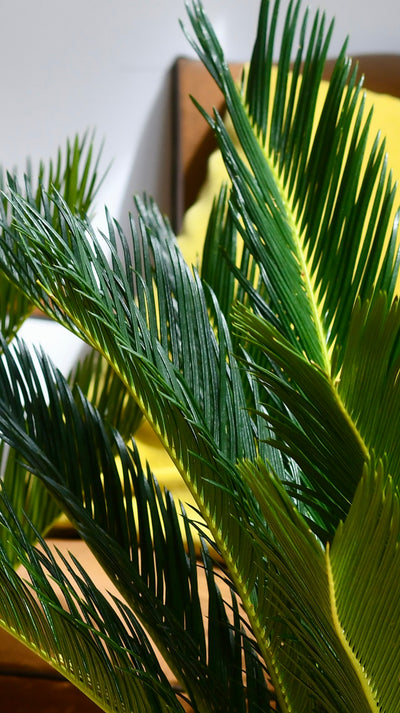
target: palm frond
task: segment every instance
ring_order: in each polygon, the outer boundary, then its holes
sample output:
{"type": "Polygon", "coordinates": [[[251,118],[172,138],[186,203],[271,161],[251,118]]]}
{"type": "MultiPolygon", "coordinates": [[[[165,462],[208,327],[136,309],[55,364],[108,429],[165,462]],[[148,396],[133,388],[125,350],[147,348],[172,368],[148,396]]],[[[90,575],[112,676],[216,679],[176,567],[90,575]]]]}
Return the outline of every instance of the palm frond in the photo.
{"type": "Polygon", "coordinates": [[[288,709],[295,704],[302,710],[309,710],[312,701],[326,711],[352,710],[363,711],[395,711],[398,700],[398,683],[390,673],[398,667],[400,652],[397,642],[399,580],[393,574],[398,568],[399,508],[398,495],[392,481],[384,475],[382,465],[366,467],[346,519],[338,528],[331,545],[324,549],[310,532],[279,481],[263,462],[243,464],[243,474],[256,493],[264,518],[253,512],[253,530],[269,564],[264,607],[276,608],[275,616],[270,613],[267,636],[274,644],[276,666],[281,672],[288,709]],[[377,627],[386,634],[376,638],[377,627]],[[306,700],[304,709],[298,703],[306,700]]]}
{"type": "MultiPolygon", "coordinates": [[[[94,145],[94,137],[86,133],[82,138],[75,136],[73,142],[67,141],[64,152],[59,148],[56,161],[50,161],[47,168],[43,162],[40,163],[37,176],[33,176],[33,168],[29,165],[21,186],[16,174],[0,175],[0,182],[3,194],[0,206],[1,219],[9,231],[13,231],[13,219],[10,205],[4,194],[9,186],[21,193],[31,205],[41,210],[54,228],[58,230],[60,226],[58,210],[54,204],[44,204],[43,200],[44,192],[56,191],[60,193],[74,214],[85,215],[92,209],[95,198],[105,177],[98,174],[102,150],[95,154],[94,145]]],[[[33,303],[19,290],[18,281],[10,279],[8,271],[4,270],[0,276],[0,290],[2,297],[0,304],[0,327],[2,336],[8,340],[14,336],[25,319],[32,312],[33,303]]]]}
{"type": "MultiPolygon", "coordinates": [[[[223,492],[210,486],[216,477],[230,481],[234,461],[242,455],[253,456],[256,451],[252,421],[247,411],[238,367],[230,349],[230,337],[220,312],[215,325],[209,321],[207,300],[199,280],[186,265],[167,226],[152,205],[142,207],[142,231],[140,239],[135,234],[133,261],[125,266],[120,263],[114,244],[115,235],[111,224],[109,246],[113,256],[111,267],[93,233],[87,240],[89,226],[77,219],[63,206],[70,246],[31,207],[15,196],[15,211],[19,210],[22,222],[28,221],[19,238],[19,244],[30,252],[32,274],[37,271],[36,278],[22,279],[22,288],[33,297],[40,282],[43,292],[51,293],[46,310],[85,339],[108,359],[130,390],[170,453],[199,502],[199,506],[207,521],[212,521],[211,529],[218,530],[223,519],[217,513],[223,492]],[[40,244],[40,265],[35,256],[34,243],[40,244]],[[147,283],[133,276],[140,271],[147,283]],[[152,283],[152,262],[157,291],[152,283]],[[211,500],[208,504],[202,500],[208,497],[209,486],[211,500]],[[211,473],[206,475],[205,462],[211,473]]],[[[13,259],[11,246],[5,245],[4,259],[13,259]]]]}
{"type": "MultiPolygon", "coordinates": [[[[264,395],[269,422],[276,435],[275,444],[294,458],[301,468],[300,487],[307,505],[312,504],[315,483],[323,472],[331,489],[329,511],[336,494],[347,509],[370,449],[390,450],[391,429],[383,447],[367,436],[366,421],[371,419],[365,391],[355,384],[347,403],[338,387],[345,353],[349,360],[352,313],[368,298],[375,304],[381,291],[387,295],[388,307],[393,301],[398,272],[397,220],[393,220],[394,188],[384,155],[384,143],[368,141],[370,115],[365,119],[360,85],[343,49],[318,113],[317,100],[331,29],[324,35],[325,18],[316,16],[304,54],[307,13],[300,28],[299,52],[289,75],[289,61],[300,4],[289,4],[274,89],[271,81],[272,58],[278,3],[274,5],[269,34],[266,28],[269,2],[262,2],[254,55],[249,70],[249,78],[242,91],[235,86],[217,39],[199,3],[194,3],[189,14],[196,37],[193,45],[224,93],[237,138],[236,144],[218,114],[208,119],[216,134],[232,185],[227,213],[220,209],[217,224],[212,224],[207,255],[227,261],[239,287],[214,280],[210,266],[206,274],[222,305],[233,302],[230,295],[235,294],[265,322],[265,329],[255,327],[257,319],[239,310],[240,348],[249,332],[252,354],[269,389],[264,395]],[[238,267],[234,268],[225,244],[223,221],[233,221],[244,244],[238,267]],[[342,482],[337,482],[335,456],[338,452],[343,454],[342,482]],[[296,388],[296,381],[308,378],[306,404],[303,391],[296,388]],[[359,464],[350,479],[347,454],[359,464]],[[320,409],[319,398],[324,399],[325,418],[320,409]],[[315,468],[311,490],[308,475],[315,468]],[[258,270],[247,270],[252,259],[258,270]],[[352,401],[359,403],[355,417],[352,401]],[[328,426],[324,437],[319,429],[328,426]],[[304,63],[304,74],[298,71],[304,63]]],[[[380,380],[380,400],[390,392],[394,377],[380,380]]],[[[323,498],[313,502],[320,509],[323,498]]]]}
{"type": "Polygon", "coordinates": [[[117,376],[114,370],[98,352],[92,349],[76,365],[67,379],[74,389],[79,389],[82,393],[99,412],[104,420],[116,429],[122,436],[126,442],[130,440],[140,424],[142,419],[142,414],[135,401],[117,376]]]}
{"type": "Polygon", "coordinates": [[[0,624],[70,680],[105,711],[125,710],[136,711],[183,711],[161,669],[146,635],[138,621],[122,601],[103,595],[76,560],[53,552],[40,537],[40,549],[32,547],[31,540],[23,532],[2,487],[0,494],[0,527],[5,529],[19,561],[27,569],[25,577],[14,569],[4,549],[0,547],[0,576],[3,594],[0,605],[0,624]]]}
{"type": "Polygon", "coordinates": [[[5,347],[4,364],[0,371],[1,392],[8,395],[0,401],[0,427],[11,444],[62,507],[127,602],[139,616],[187,694],[199,710],[210,710],[209,694],[212,689],[212,710],[223,710],[229,697],[234,710],[244,710],[245,699],[241,657],[237,654],[246,642],[255,696],[260,694],[262,664],[250,656],[252,645],[241,624],[235,596],[232,591],[232,604],[224,604],[210,558],[204,549],[203,564],[206,571],[210,603],[208,635],[204,627],[204,616],[200,604],[196,554],[188,521],[185,525],[186,549],[173,500],[167,492],[164,496],[149,472],[145,478],[136,449],[126,447],[121,436],[103,423],[99,414],[80,392],[73,394],[64,378],[42,357],[36,365],[17,342],[11,350],[5,347]],[[225,651],[217,670],[215,664],[216,651],[225,651]],[[24,409],[19,409],[19,397],[24,381],[24,409]],[[230,607],[236,608],[236,624],[230,624],[230,607]],[[31,376],[31,371],[40,376],[38,383],[31,376]]]}
{"type": "MultiPolygon", "coordinates": [[[[141,241],[134,232],[133,261],[125,266],[119,261],[114,226],[110,224],[109,248],[112,256],[111,267],[93,233],[87,240],[89,225],[76,219],[60,201],[66,227],[59,236],[31,207],[15,195],[14,210],[21,215],[20,244],[26,248],[25,260],[32,258],[31,271],[39,269],[42,288],[51,295],[46,309],[104,354],[129,389],[169,452],[190,490],[221,554],[228,566],[232,582],[242,601],[255,638],[265,660],[273,683],[279,684],[270,649],[263,635],[265,624],[254,602],[254,590],[263,570],[263,560],[258,561],[252,535],[243,528],[242,500],[251,496],[238,473],[236,463],[239,457],[254,457],[257,445],[252,420],[247,408],[239,366],[231,353],[230,338],[224,318],[211,294],[207,297],[198,278],[186,265],[167,226],[152,204],[140,206],[141,241]],[[40,247],[40,264],[35,255],[35,241],[40,247]],[[211,299],[213,320],[208,317],[208,305],[211,299]]],[[[111,571],[109,542],[100,560],[107,572],[111,571]]],[[[58,416],[60,425],[55,443],[63,439],[64,420],[58,416]]],[[[94,464],[88,467],[81,456],[82,472],[95,473],[94,464]]],[[[10,425],[3,410],[2,431],[9,434],[10,425]]],[[[154,626],[155,641],[163,629],[159,618],[154,626]]],[[[104,495],[99,488],[99,517],[104,508],[104,495]]],[[[96,493],[88,482],[88,502],[93,502],[96,493]]],[[[184,656],[178,676],[183,676],[189,656],[184,656]]],[[[22,286],[29,292],[38,289],[27,281],[22,286]]],[[[155,614],[158,608],[149,602],[146,611],[155,614]]],[[[276,451],[264,445],[264,452],[269,450],[274,461],[276,451]]],[[[194,686],[187,679],[185,683],[189,691],[194,686]]],[[[72,463],[63,465],[66,471],[73,468],[72,463]]],[[[88,541],[89,534],[86,529],[81,535],[88,541]]],[[[125,596],[132,584],[130,576],[125,596]]],[[[105,546],[104,538],[96,547],[105,546]]],[[[261,434],[263,421],[258,419],[261,434]]],[[[93,503],[92,517],[97,510],[93,503]]],[[[68,511],[65,499],[62,507],[68,511]]]]}
{"type": "MultiPolygon", "coordinates": [[[[43,484],[29,472],[14,449],[9,447],[5,442],[0,442],[0,463],[2,488],[7,494],[8,499],[13,505],[14,512],[27,538],[33,537],[32,542],[36,540],[36,531],[44,535],[54,524],[60,513],[60,508],[43,484]]],[[[14,548],[9,544],[6,532],[1,530],[0,535],[1,541],[10,562],[16,564],[14,548]]]]}
{"type": "MultiPolygon", "coordinates": [[[[246,157],[244,161],[219,115],[206,117],[214,130],[232,182],[231,213],[245,245],[259,267],[260,278],[256,291],[266,290],[271,311],[279,321],[282,332],[293,345],[326,370],[330,367],[329,349],[336,341],[344,347],[348,320],[357,298],[367,298],[372,285],[393,298],[398,270],[397,226],[392,227],[395,188],[384,157],[384,144],[375,141],[371,150],[366,150],[370,117],[364,118],[361,88],[343,50],[336,65],[321,110],[317,113],[317,98],[331,30],[324,36],[325,18],[314,22],[305,56],[298,54],[293,72],[288,79],[288,67],[299,5],[290,3],[282,40],[282,55],[279,63],[274,93],[270,81],[272,69],[271,45],[274,41],[275,19],[271,23],[271,34],[266,33],[265,23],[269,2],[262,2],[255,54],[249,70],[247,94],[236,87],[215,34],[200,4],[194,2],[189,13],[196,39],[192,44],[222,90],[238,141],[246,157]],[[265,144],[261,142],[257,132],[266,133],[265,144]],[[304,63],[304,75],[298,72],[304,63]],[[291,150],[284,150],[288,140],[291,150]]],[[[305,24],[300,29],[299,52],[304,50],[305,24]]],[[[277,2],[272,12],[274,17],[278,10],[277,2]]]]}

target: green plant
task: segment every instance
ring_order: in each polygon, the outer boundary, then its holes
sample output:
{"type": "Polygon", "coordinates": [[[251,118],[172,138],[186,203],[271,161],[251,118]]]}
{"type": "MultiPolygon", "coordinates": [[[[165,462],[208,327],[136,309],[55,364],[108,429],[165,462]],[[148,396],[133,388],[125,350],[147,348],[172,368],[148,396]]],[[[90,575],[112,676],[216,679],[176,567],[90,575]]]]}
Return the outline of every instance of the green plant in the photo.
{"type": "Polygon", "coordinates": [[[199,273],[186,265],[170,227],[150,199],[137,200],[139,219],[128,239],[111,217],[101,245],[87,217],[75,211],[62,190],[40,190],[36,200],[22,194],[12,178],[3,194],[0,260],[4,275],[27,299],[86,341],[93,350],[93,363],[66,380],[41,353],[34,362],[22,343],[4,340],[0,376],[0,429],[4,439],[3,462],[10,473],[1,490],[1,622],[108,711],[181,711],[182,695],[196,711],[394,712],[398,710],[400,653],[399,500],[399,400],[400,316],[397,297],[398,247],[393,211],[394,189],[379,139],[366,156],[369,118],[364,119],[360,84],[344,49],[336,63],[320,117],[316,117],[316,102],[332,30],[317,12],[310,29],[298,3],[289,4],[282,38],[275,90],[271,89],[271,70],[279,4],[262,0],[257,35],[248,75],[239,89],[233,82],[218,42],[200,4],[194,0],[187,7],[198,54],[223,91],[237,141],[233,141],[218,113],[204,118],[212,125],[231,179],[214,203],[199,273]],[[61,568],[41,537],[55,515],[51,510],[47,523],[18,504],[34,481],[69,516],[121,594],[110,604],[78,563],[64,556],[61,568]],[[198,512],[177,514],[169,493],[162,493],[130,438],[138,422],[138,408],[157,433],[196,500],[198,512]],[[179,680],[183,694],[173,691],[157,661],[149,635],[179,680]],[[199,609],[197,567],[205,568],[210,605],[206,615],[199,609]],[[113,384],[107,400],[89,386],[92,369],[99,383],[113,384]],[[197,563],[192,537],[193,527],[203,533],[202,561],[197,563]],[[216,571],[205,541],[210,539],[223,569],[216,571]],[[16,561],[27,565],[30,585],[15,570],[16,561]],[[219,578],[230,586],[228,599],[220,594],[219,578]],[[58,583],[67,603],[62,606],[53,582],[58,583]],[[117,393],[127,418],[114,405],[117,393]],[[178,520],[184,518],[185,543],[178,520]]]}

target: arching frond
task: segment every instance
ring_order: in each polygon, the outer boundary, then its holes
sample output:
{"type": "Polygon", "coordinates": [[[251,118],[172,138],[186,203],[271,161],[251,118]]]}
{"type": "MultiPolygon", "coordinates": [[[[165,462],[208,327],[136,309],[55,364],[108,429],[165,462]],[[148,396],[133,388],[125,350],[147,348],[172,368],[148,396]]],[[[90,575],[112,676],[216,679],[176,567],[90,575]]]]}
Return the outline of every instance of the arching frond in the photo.
{"type": "MultiPolygon", "coordinates": [[[[349,317],[358,297],[367,297],[372,286],[393,297],[398,272],[397,221],[392,230],[395,190],[384,153],[384,143],[367,141],[371,116],[365,117],[359,83],[343,50],[336,64],[325,98],[316,105],[331,29],[324,35],[325,18],[316,16],[308,43],[304,40],[307,12],[300,31],[299,48],[293,71],[289,74],[290,50],[294,42],[299,3],[289,3],[275,85],[271,81],[276,22],[279,3],[275,3],[269,34],[265,28],[270,2],[261,2],[260,22],[246,90],[241,93],[232,79],[221,48],[200,4],[195,2],[189,12],[196,39],[191,42],[223,92],[237,140],[235,145],[220,116],[207,117],[215,132],[232,182],[231,205],[239,233],[261,272],[257,291],[265,289],[272,312],[279,318],[280,328],[288,339],[319,365],[329,369],[328,347],[337,341],[343,347],[349,317]],[[238,144],[245,155],[245,162],[238,152],[238,144]]],[[[218,242],[220,231],[214,230],[214,240],[218,242]]]]}
{"type": "MultiPolygon", "coordinates": [[[[234,473],[237,456],[255,453],[254,429],[246,407],[238,365],[230,353],[229,338],[222,315],[213,323],[208,319],[207,302],[200,281],[189,270],[172,239],[168,228],[152,205],[142,207],[142,247],[134,241],[140,259],[133,255],[133,268],[151,276],[150,265],[154,263],[156,291],[151,281],[131,283],[135,274],[130,264],[126,266],[120,263],[113,245],[115,234],[111,222],[109,247],[113,255],[111,268],[93,234],[86,240],[88,226],[77,219],[60,203],[66,221],[63,234],[68,236],[69,245],[31,208],[18,199],[22,216],[34,221],[20,243],[37,239],[41,243],[40,283],[52,292],[47,310],[104,354],[134,396],[170,453],[190,489],[222,555],[232,563],[234,581],[252,616],[251,600],[255,573],[249,568],[254,562],[252,537],[242,535],[241,518],[235,492],[240,483],[234,473]],[[62,276],[60,281],[54,278],[59,269],[62,276]],[[50,242],[42,241],[45,233],[50,242]],[[61,261],[56,269],[54,259],[61,261]],[[204,352],[208,358],[199,358],[204,352]]],[[[32,252],[32,270],[40,267],[32,252]]],[[[22,287],[29,291],[29,281],[22,287]]]]}
{"type": "Polygon", "coordinates": [[[109,216],[107,233],[100,242],[87,217],[75,214],[59,191],[41,192],[37,203],[21,193],[11,178],[3,204],[0,266],[27,298],[88,343],[114,373],[104,392],[114,402],[107,406],[82,372],[82,390],[71,388],[44,356],[40,356],[40,384],[24,347],[6,348],[0,367],[0,431],[71,518],[113,582],[142,621],[198,711],[254,711],[258,709],[325,713],[394,711],[397,684],[383,685],[399,664],[398,632],[390,617],[398,597],[398,415],[399,321],[395,290],[398,273],[397,222],[393,222],[394,188],[380,141],[369,141],[361,87],[343,49],[324,96],[319,90],[331,32],[322,16],[300,18],[300,3],[289,3],[276,73],[272,67],[279,4],[262,0],[256,44],[249,70],[239,89],[233,80],[218,41],[199,1],[188,4],[195,48],[223,92],[234,130],[230,131],[217,113],[207,118],[215,132],[230,180],[213,206],[200,274],[185,263],[168,223],[150,200],[137,201],[138,218],[128,238],[109,216]],[[189,551],[185,551],[172,499],[161,494],[152,476],[144,477],[138,454],[112,426],[119,422],[119,406],[128,407],[130,427],[135,428],[136,411],[125,400],[126,392],[154,429],[189,489],[224,566],[231,597],[229,605],[222,599],[208,555],[204,554],[212,632],[205,636],[189,523],[185,523],[189,551]],[[374,593],[372,578],[377,577],[380,558],[383,596],[376,609],[385,644],[374,649],[374,605],[362,606],[374,593]],[[346,593],[350,580],[358,586],[352,598],[346,593]]]}
{"type": "Polygon", "coordinates": [[[0,624],[70,680],[105,711],[125,710],[136,711],[182,711],[161,669],[146,635],[138,621],[122,601],[104,596],[76,560],[51,551],[44,541],[40,540],[40,549],[33,548],[29,540],[22,531],[2,487],[0,494],[0,528],[6,529],[9,541],[27,572],[25,576],[14,569],[4,549],[0,547],[0,578],[3,595],[0,604],[0,624]]]}
{"type": "MultiPolygon", "coordinates": [[[[389,310],[394,297],[398,271],[397,221],[393,208],[395,191],[384,153],[384,144],[368,139],[370,116],[365,117],[360,84],[343,49],[325,94],[319,97],[321,79],[331,28],[325,33],[325,18],[317,14],[306,43],[307,13],[297,35],[299,4],[289,3],[275,82],[271,81],[278,3],[274,4],[269,26],[269,2],[262,2],[255,50],[243,89],[235,85],[219,44],[200,3],[193,2],[189,14],[196,38],[191,42],[223,92],[235,134],[234,139],[217,113],[208,119],[215,132],[231,183],[228,210],[220,207],[212,219],[206,245],[208,258],[216,267],[222,259],[232,278],[219,281],[220,269],[214,271],[209,264],[205,273],[222,304],[231,311],[241,300],[254,315],[237,308],[232,330],[240,329],[238,348],[251,349],[251,357],[260,369],[255,371],[267,386],[264,398],[267,417],[276,437],[275,444],[300,465],[299,490],[317,526],[324,500],[334,529],[349,505],[369,452],[389,453],[394,460],[393,429],[382,427],[379,445],[368,431],[373,420],[369,394],[346,368],[359,359],[370,366],[367,378],[376,377],[380,403],[395,391],[397,329],[392,321],[385,323],[394,347],[382,342],[373,362],[354,352],[354,340],[348,347],[362,303],[379,304],[379,293],[385,293],[389,310]],[[236,267],[225,243],[228,234],[234,246],[239,239],[232,236],[232,220],[243,244],[236,267]],[[381,348],[394,366],[376,370],[381,348]],[[320,498],[314,495],[322,474],[328,488],[320,498]],[[335,453],[342,453],[341,476],[336,476],[335,453]],[[296,42],[299,49],[290,72],[291,49],[296,42]],[[348,392],[340,387],[342,376],[348,392]]],[[[372,319],[368,328],[370,356],[375,348],[372,319]]],[[[397,414],[393,405],[389,423],[397,423],[397,414]]]]}
{"type": "MultiPolygon", "coordinates": [[[[43,202],[44,190],[48,193],[54,190],[60,193],[74,214],[85,215],[93,209],[93,202],[104,178],[99,176],[99,167],[101,150],[95,155],[93,138],[86,133],[81,139],[77,135],[72,143],[68,139],[64,152],[59,148],[56,161],[50,161],[48,167],[41,161],[38,170],[38,175],[34,177],[32,168],[29,164],[21,186],[17,176],[13,174],[1,175],[0,184],[3,191],[7,192],[7,186],[11,186],[23,195],[30,204],[43,212],[47,219],[56,230],[60,226],[58,212],[55,206],[50,204],[46,207],[43,202]]],[[[9,340],[15,335],[23,322],[32,310],[33,304],[19,289],[18,282],[8,280],[7,271],[3,270],[0,276],[0,327],[2,336],[9,340]]],[[[0,206],[1,219],[7,223],[8,230],[12,230],[12,213],[9,202],[3,194],[0,206]]]]}
{"type": "MultiPolygon", "coordinates": [[[[399,508],[398,495],[392,481],[385,476],[382,465],[365,469],[347,517],[337,530],[331,546],[324,549],[310,532],[276,477],[262,463],[243,465],[243,474],[255,491],[264,516],[263,522],[254,512],[255,522],[253,529],[268,562],[269,586],[275,599],[276,615],[270,617],[266,635],[274,643],[277,666],[283,671],[289,708],[295,704],[301,710],[310,710],[311,701],[318,702],[324,711],[350,710],[365,711],[395,711],[398,704],[398,682],[394,675],[387,674],[399,665],[400,651],[397,645],[399,580],[392,573],[398,569],[399,508]],[[386,632],[377,637],[376,631],[386,632]]],[[[266,591],[266,600],[273,598],[266,591]]]]}
{"type": "MultiPolygon", "coordinates": [[[[188,522],[182,531],[172,498],[162,493],[150,473],[145,476],[136,450],[125,445],[120,435],[102,422],[99,414],[79,391],[73,394],[63,376],[42,356],[34,362],[21,344],[16,343],[11,350],[5,347],[3,362],[0,366],[0,402],[0,427],[11,444],[62,507],[96,556],[113,583],[138,615],[186,692],[201,710],[209,710],[208,693],[214,688],[212,710],[223,710],[229,696],[239,712],[245,704],[241,657],[237,658],[247,638],[237,610],[235,626],[231,621],[230,606],[237,609],[236,598],[232,591],[233,604],[223,602],[211,560],[205,551],[203,560],[210,597],[210,616],[213,623],[206,634],[204,616],[200,604],[196,554],[188,522]],[[225,675],[215,665],[216,651],[225,652],[220,663],[225,675]],[[20,408],[20,392],[24,392],[24,408],[20,408]],[[231,681],[235,681],[236,691],[232,689],[231,681]]],[[[255,694],[259,695],[262,665],[251,657],[251,639],[246,642],[255,694]]]]}
{"type": "MultiPolygon", "coordinates": [[[[61,511],[59,506],[44,485],[30,473],[14,449],[8,446],[5,442],[0,442],[0,467],[2,487],[13,507],[14,513],[27,538],[32,538],[32,542],[36,541],[36,533],[46,534],[54,524],[61,511]]],[[[0,534],[1,543],[11,564],[17,564],[16,555],[13,548],[8,541],[7,533],[1,529],[0,534]]]]}

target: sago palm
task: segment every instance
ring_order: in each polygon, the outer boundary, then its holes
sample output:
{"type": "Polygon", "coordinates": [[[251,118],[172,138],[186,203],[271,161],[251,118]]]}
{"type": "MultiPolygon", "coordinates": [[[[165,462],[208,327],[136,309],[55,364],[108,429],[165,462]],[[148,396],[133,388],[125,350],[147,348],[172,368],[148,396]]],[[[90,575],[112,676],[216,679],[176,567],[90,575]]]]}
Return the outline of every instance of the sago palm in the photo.
{"type": "Polygon", "coordinates": [[[66,380],[41,352],[33,357],[9,329],[3,338],[0,371],[0,418],[4,479],[1,491],[1,625],[41,655],[107,711],[181,711],[185,699],[198,713],[260,711],[344,713],[398,712],[400,698],[399,421],[400,312],[396,294],[398,255],[393,183],[379,139],[367,150],[369,117],[364,117],[361,83],[343,48],[322,103],[317,101],[332,29],[318,12],[312,22],[293,1],[286,12],[276,76],[272,82],[279,4],[262,0],[252,60],[239,88],[233,81],[220,46],[200,3],[194,0],[187,5],[192,45],[224,93],[231,129],[218,114],[204,117],[213,127],[229,177],[213,205],[200,265],[187,265],[169,224],[149,198],[137,199],[138,218],[128,237],[109,215],[107,234],[99,238],[86,214],[61,184],[33,193],[30,179],[22,192],[12,177],[2,193],[1,282],[14,285],[27,300],[83,339],[92,350],[89,361],[66,380]],[[108,598],[70,556],[55,557],[42,538],[59,508],[67,514],[120,594],[108,598]],[[148,420],[186,484],[197,507],[177,512],[172,495],[163,492],[135,446],[134,433],[141,416],[148,420]],[[34,482],[48,498],[46,516],[31,504],[34,482]],[[208,611],[200,610],[198,568],[206,571],[208,611]],[[159,661],[162,656],[180,685],[173,690],[159,661]],[[25,580],[15,566],[21,562],[28,569],[25,580]],[[201,534],[200,561],[193,539],[201,534]]]}

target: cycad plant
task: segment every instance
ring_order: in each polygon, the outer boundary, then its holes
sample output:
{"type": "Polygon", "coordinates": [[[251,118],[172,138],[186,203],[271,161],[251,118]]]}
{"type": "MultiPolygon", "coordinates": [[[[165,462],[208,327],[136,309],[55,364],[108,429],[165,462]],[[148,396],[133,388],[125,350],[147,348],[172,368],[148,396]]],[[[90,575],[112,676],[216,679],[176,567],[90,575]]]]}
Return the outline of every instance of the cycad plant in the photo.
{"type": "Polygon", "coordinates": [[[187,4],[191,43],[223,92],[232,128],[217,114],[205,117],[214,130],[229,178],[213,204],[200,265],[187,265],[169,224],[149,198],[137,199],[138,220],[132,220],[130,236],[108,215],[108,233],[99,237],[87,216],[88,200],[95,192],[97,164],[78,141],[44,187],[43,171],[36,187],[31,176],[20,185],[14,176],[4,182],[1,221],[2,358],[0,366],[0,428],[2,438],[0,623],[87,693],[104,711],[181,711],[187,703],[197,712],[398,713],[400,703],[399,416],[400,314],[396,291],[398,260],[393,183],[379,139],[367,150],[368,126],[356,70],[342,49],[320,109],[317,100],[332,29],[321,15],[302,17],[300,3],[290,2],[284,23],[275,82],[271,62],[276,53],[279,4],[262,0],[252,60],[240,86],[233,82],[221,48],[199,1],[187,4]],[[33,356],[14,334],[32,304],[82,338],[91,349],[87,360],[66,380],[41,352],[33,356]],[[106,597],[77,562],[64,553],[56,559],[42,538],[60,510],[70,518],[120,594],[106,597]],[[180,473],[197,506],[189,509],[162,490],[135,446],[134,433],[141,418],[147,419],[180,473]],[[198,574],[207,579],[207,610],[200,607],[198,574]],[[167,663],[180,685],[172,689],[160,660],[167,663]],[[201,538],[200,556],[193,537],[201,538]],[[16,565],[26,566],[25,578],[16,565]]]}

